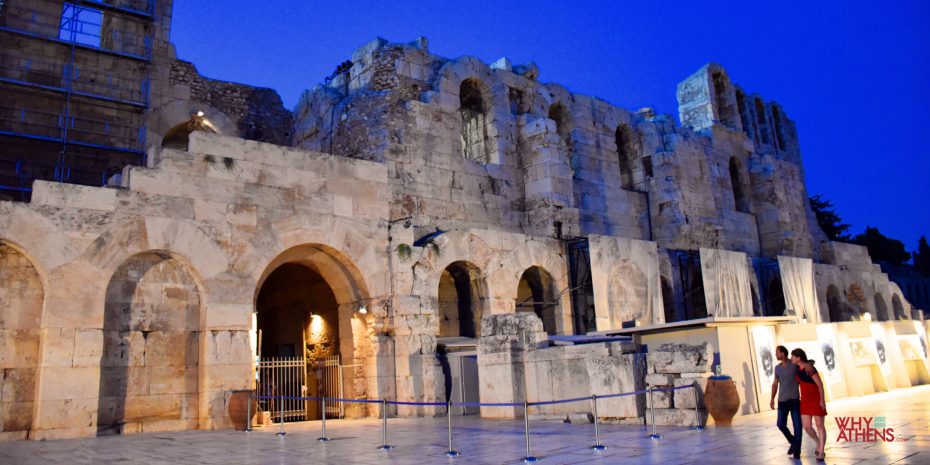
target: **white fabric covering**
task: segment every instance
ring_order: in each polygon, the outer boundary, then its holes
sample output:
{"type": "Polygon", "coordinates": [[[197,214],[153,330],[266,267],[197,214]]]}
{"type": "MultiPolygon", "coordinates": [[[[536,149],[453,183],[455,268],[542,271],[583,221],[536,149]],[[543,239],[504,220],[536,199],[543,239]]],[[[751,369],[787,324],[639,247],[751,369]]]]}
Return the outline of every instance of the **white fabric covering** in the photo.
{"type": "Polygon", "coordinates": [[[700,253],[705,296],[709,317],[731,317],[754,316],[749,275],[750,266],[746,254],[739,252],[701,248],[700,253]]]}
{"type": "Polygon", "coordinates": [[[786,306],[789,312],[793,310],[795,316],[807,318],[808,323],[820,323],[820,310],[814,281],[813,264],[812,259],[793,257],[777,256],[786,306]]]}
{"type": "Polygon", "coordinates": [[[659,271],[657,246],[655,242],[637,240],[625,238],[590,235],[589,240],[593,290],[595,302],[597,330],[620,329],[624,321],[637,320],[643,326],[665,323],[659,271]]]}

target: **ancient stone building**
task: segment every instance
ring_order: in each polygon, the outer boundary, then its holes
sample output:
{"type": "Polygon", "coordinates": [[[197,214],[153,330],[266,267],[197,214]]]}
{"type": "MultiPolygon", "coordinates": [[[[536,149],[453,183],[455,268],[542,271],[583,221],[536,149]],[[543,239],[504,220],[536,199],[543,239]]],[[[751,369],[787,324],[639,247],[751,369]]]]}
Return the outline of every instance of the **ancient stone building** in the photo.
{"type": "MultiPolygon", "coordinates": [[[[104,168],[98,182],[31,175],[27,201],[0,201],[0,439],[81,437],[100,434],[231,427],[227,406],[231,390],[268,388],[262,362],[298,356],[307,364],[338,366],[340,396],[428,402],[475,395],[485,402],[517,402],[633,391],[647,384],[692,383],[718,365],[731,366],[722,331],[684,363],[666,354],[677,350],[636,331],[657,328],[675,341],[674,328],[725,323],[776,325],[783,341],[822,323],[889,319],[887,333],[927,338],[898,287],[872,263],[864,248],[826,241],[809,208],[795,125],[780,106],[735,86],[720,65],[708,64],[677,86],[681,124],[648,108],[630,111],[540,80],[537,65],[433,56],[424,37],[405,45],[377,39],[361,47],[325,83],[307,91],[291,114],[274,91],[206,79],[174,55],[168,40],[170,1],[131,11],[122,2],[45,2],[44,12],[63,19],[76,8],[101,14],[102,30],[126,13],[142,19],[151,51],[138,65],[147,75],[145,105],[133,107],[140,159],[104,168]],[[632,332],[634,337],[566,338],[632,332]],[[643,351],[657,356],[645,366],[643,351]]],[[[4,53],[27,57],[71,47],[70,63],[119,80],[130,73],[103,43],[78,45],[55,35],[54,26],[41,36],[15,26],[36,2],[0,2],[0,34],[18,39],[4,53]]],[[[4,97],[21,106],[62,104],[45,94],[66,91],[64,116],[70,100],[99,98],[76,92],[76,81],[52,85],[12,77],[1,82],[4,97]]],[[[602,406],[604,416],[635,421],[642,417],[642,402],[631,396],[602,406]]],[[[924,359],[902,358],[893,386],[926,382],[924,359]]],[[[676,409],[694,407],[693,399],[662,399],[665,422],[681,422],[676,409]]],[[[29,125],[12,126],[1,133],[10,140],[38,140],[29,125]]],[[[430,415],[441,412],[432,406],[398,406],[398,415],[430,415]]],[[[302,394],[333,395],[305,373],[302,394]]],[[[513,417],[517,408],[481,407],[483,417],[513,417]]],[[[339,406],[344,417],[375,414],[364,405],[339,406]]],[[[539,414],[562,416],[568,407],[550,406],[539,414]]],[[[50,143],[71,147],[68,133],[50,143]]],[[[687,329],[681,341],[701,343],[687,329]]],[[[850,341],[861,328],[849,322],[850,341]]]]}

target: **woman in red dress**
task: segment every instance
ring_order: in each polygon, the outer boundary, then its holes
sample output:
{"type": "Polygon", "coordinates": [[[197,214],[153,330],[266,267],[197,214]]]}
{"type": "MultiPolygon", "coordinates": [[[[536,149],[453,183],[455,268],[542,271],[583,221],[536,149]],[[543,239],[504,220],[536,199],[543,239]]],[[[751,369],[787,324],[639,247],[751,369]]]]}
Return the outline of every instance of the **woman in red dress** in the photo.
{"type": "Polygon", "coordinates": [[[823,461],[825,457],[825,447],[826,437],[825,422],[826,410],[823,384],[821,378],[814,365],[814,361],[808,359],[805,352],[801,349],[795,349],[791,352],[792,360],[799,368],[796,376],[800,389],[801,404],[800,409],[804,430],[814,439],[816,445],[816,460],[823,461]]]}

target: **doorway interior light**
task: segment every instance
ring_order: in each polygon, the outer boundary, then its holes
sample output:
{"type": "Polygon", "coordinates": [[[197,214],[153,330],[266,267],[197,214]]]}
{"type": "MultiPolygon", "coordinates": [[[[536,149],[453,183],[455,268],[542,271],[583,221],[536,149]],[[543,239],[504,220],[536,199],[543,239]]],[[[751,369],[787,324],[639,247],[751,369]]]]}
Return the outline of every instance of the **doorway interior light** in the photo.
{"type": "Polygon", "coordinates": [[[363,314],[367,314],[367,308],[365,304],[363,303],[359,305],[358,309],[358,313],[363,314]]]}
{"type": "Polygon", "coordinates": [[[202,117],[204,116],[204,112],[200,110],[199,109],[196,113],[196,114],[198,117],[202,117]]]}

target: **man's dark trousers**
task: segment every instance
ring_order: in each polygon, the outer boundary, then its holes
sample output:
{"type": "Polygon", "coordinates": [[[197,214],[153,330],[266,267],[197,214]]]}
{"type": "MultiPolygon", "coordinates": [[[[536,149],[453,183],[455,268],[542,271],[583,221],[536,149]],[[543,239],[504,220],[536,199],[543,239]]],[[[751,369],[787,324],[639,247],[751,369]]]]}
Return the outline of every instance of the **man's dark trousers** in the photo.
{"type": "Polygon", "coordinates": [[[800,409],[800,399],[789,399],[788,401],[778,401],[778,410],[777,425],[780,431],[784,434],[790,445],[791,450],[799,453],[801,449],[801,443],[803,435],[802,424],[800,409]],[[792,419],[794,434],[792,434],[787,427],[787,418],[790,413],[792,419]]]}

